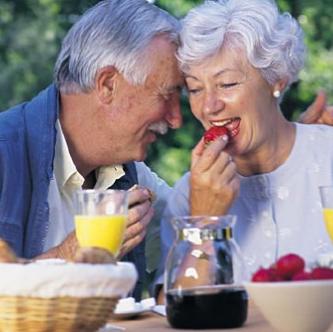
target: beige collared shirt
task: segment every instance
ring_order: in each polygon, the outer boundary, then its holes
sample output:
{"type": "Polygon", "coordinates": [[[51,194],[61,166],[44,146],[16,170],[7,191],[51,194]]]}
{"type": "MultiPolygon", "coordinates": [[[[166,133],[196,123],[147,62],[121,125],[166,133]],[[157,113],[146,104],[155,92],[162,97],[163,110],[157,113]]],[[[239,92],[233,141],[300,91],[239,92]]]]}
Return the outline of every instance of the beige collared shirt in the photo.
{"type": "MultiPolygon", "coordinates": [[[[54,167],[54,172],[53,177],[50,182],[48,197],[49,209],[49,225],[43,251],[46,251],[62,242],[69,233],[74,230],[74,222],[73,218],[74,212],[73,203],[73,195],[76,190],[81,189],[84,182],[84,177],[78,172],[70,155],[66,141],[61,128],[59,120],[56,123],[57,134],[55,150],[54,167]]],[[[122,177],[125,173],[121,165],[100,167],[96,172],[96,180],[95,189],[106,189],[113,185],[116,180],[122,177]]]]}

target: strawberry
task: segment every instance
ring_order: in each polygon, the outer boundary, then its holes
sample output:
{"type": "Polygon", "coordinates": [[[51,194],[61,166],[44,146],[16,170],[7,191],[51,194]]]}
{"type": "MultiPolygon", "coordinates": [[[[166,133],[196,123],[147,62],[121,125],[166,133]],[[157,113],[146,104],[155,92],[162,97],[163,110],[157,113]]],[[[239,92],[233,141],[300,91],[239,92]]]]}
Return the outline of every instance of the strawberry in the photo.
{"type": "Polygon", "coordinates": [[[314,268],[311,273],[311,278],[314,280],[322,280],[333,279],[333,270],[332,268],[324,267],[316,267],[318,268],[314,268]]]}
{"type": "Polygon", "coordinates": [[[304,271],[297,272],[297,273],[293,275],[292,280],[293,281],[299,281],[312,280],[312,276],[310,272],[307,272],[303,270],[304,271]]]}
{"type": "Polygon", "coordinates": [[[266,282],[275,281],[274,276],[272,273],[271,269],[260,268],[253,274],[252,279],[252,281],[255,282],[266,282]]]}
{"type": "Polygon", "coordinates": [[[271,275],[272,282],[273,281],[284,281],[284,277],[283,279],[278,273],[276,268],[276,264],[272,264],[269,268],[270,269],[268,269],[271,275]]]}
{"type": "Polygon", "coordinates": [[[207,144],[224,135],[230,136],[227,128],[223,126],[214,126],[210,128],[204,133],[204,140],[205,144],[207,144]]]}
{"type": "Polygon", "coordinates": [[[293,279],[291,278],[297,273],[303,271],[305,264],[304,259],[298,255],[290,253],[281,257],[280,257],[276,263],[276,274],[285,280],[293,279]]]}
{"type": "Polygon", "coordinates": [[[333,280],[333,268],[325,267],[316,267],[309,271],[304,271],[305,263],[303,258],[296,254],[290,253],[279,258],[276,263],[272,264],[269,268],[263,268],[261,267],[253,274],[252,279],[253,282],[266,282],[289,281],[301,281],[322,280],[326,280],[330,279],[333,280]]]}

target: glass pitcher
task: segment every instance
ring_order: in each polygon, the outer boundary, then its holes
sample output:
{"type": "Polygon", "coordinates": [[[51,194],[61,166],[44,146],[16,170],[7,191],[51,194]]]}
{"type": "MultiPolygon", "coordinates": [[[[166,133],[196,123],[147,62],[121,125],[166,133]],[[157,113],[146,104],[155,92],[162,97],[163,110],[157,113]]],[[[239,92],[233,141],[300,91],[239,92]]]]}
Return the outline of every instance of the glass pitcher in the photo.
{"type": "Polygon", "coordinates": [[[232,328],[241,326],[246,321],[247,315],[248,296],[242,284],[245,279],[245,266],[239,249],[232,237],[232,231],[237,216],[227,215],[225,216],[196,216],[176,217],[171,221],[177,233],[177,237],[170,250],[166,263],[164,286],[166,298],[167,319],[172,327],[177,328],[203,329],[208,328],[232,328]]]}

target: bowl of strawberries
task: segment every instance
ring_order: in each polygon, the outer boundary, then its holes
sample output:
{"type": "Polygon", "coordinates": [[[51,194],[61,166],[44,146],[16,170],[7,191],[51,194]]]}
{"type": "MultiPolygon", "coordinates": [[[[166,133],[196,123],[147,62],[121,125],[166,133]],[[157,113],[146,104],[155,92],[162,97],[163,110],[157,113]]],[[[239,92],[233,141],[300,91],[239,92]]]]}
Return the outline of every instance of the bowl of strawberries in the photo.
{"type": "Polygon", "coordinates": [[[281,257],[273,264],[267,268],[260,267],[252,276],[251,281],[245,283],[245,287],[250,297],[270,324],[278,331],[283,332],[323,332],[328,330],[333,321],[333,269],[328,266],[320,266],[315,264],[311,267],[307,266],[303,258],[296,254],[291,253],[281,257]]]}

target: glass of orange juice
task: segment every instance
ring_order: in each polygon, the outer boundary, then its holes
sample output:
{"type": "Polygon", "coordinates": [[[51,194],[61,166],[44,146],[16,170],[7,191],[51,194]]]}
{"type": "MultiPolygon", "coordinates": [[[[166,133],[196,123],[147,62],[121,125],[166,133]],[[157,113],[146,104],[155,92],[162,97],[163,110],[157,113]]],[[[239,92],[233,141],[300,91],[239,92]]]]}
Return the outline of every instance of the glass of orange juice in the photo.
{"type": "Polygon", "coordinates": [[[120,248],[123,240],[126,227],[128,208],[128,195],[127,191],[121,190],[80,190],[75,193],[75,220],[76,236],[81,247],[97,247],[105,249],[109,251],[115,256],[119,255],[120,248]]]}
{"type": "Polygon", "coordinates": [[[329,234],[332,241],[333,241],[333,185],[331,186],[320,186],[319,188],[322,206],[323,208],[324,219],[326,226],[326,228],[329,234]]]}

